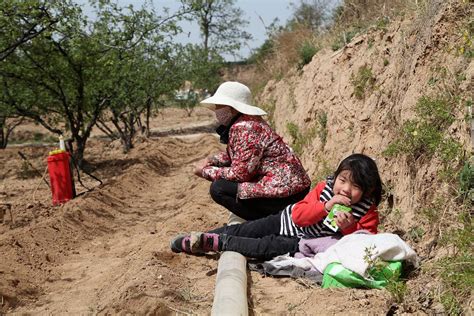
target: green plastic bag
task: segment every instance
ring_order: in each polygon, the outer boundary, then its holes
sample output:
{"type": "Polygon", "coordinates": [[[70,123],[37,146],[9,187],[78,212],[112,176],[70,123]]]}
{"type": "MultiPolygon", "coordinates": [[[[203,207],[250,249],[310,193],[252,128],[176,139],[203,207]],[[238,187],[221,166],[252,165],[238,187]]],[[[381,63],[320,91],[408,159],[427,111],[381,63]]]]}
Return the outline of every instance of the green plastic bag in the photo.
{"type": "Polygon", "coordinates": [[[384,267],[372,268],[368,274],[371,279],[367,279],[352,271],[345,268],[339,263],[332,263],[327,266],[324,272],[322,284],[322,288],[375,288],[379,289],[387,286],[388,282],[398,280],[402,270],[402,261],[393,261],[391,262],[385,262],[384,267]]]}

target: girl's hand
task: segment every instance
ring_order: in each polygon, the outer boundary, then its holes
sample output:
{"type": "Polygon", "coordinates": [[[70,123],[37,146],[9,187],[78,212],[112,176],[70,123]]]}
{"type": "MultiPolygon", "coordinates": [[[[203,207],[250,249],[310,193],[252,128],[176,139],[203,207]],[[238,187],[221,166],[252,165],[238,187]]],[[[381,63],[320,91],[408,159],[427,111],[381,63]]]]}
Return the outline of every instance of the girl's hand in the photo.
{"type": "Polygon", "coordinates": [[[194,174],[200,177],[204,177],[202,176],[202,172],[203,168],[204,168],[211,165],[209,160],[207,157],[201,160],[196,163],[195,162],[194,169],[194,174]]]}
{"type": "Polygon", "coordinates": [[[336,217],[336,223],[338,227],[342,230],[344,230],[350,227],[356,223],[356,221],[354,217],[351,213],[347,212],[339,212],[335,215],[336,217]]]}
{"type": "Polygon", "coordinates": [[[351,205],[351,199],[343,195],[337,194],[338,195],[334,195],[325,205],[326,211],[330,211],[334,204],[339,204],[349,206],[351,205]]]}

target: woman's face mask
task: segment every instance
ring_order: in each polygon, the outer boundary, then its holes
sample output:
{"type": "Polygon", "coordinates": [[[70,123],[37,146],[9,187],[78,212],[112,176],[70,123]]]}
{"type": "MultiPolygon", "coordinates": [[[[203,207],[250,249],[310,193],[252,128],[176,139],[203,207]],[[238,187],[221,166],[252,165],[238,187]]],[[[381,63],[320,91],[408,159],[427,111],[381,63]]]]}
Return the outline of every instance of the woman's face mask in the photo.
{"type": "Polygon", "coordinates": [[[217,120],[220,124],[228,126],[227,125],[229,124],[233,117],[233,114],[230,107],[226,106],[225,107],[218,109],[215,110],[215,115],[217,120]]]}

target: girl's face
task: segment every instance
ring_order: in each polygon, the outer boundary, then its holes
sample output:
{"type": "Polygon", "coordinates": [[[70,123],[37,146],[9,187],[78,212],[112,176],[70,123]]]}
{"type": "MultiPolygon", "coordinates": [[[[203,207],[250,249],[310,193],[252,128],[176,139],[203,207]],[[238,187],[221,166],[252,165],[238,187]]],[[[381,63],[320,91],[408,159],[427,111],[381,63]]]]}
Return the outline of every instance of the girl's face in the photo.
{"type": "Polygon", "coordinates": [[[361,187],[352,181],[352,175],[351,171],[347,170],[342,170],[336,178],[333,189],[335,195],[339,194],[350,198],[352,204],[358,203],[363,197],[363,192],[361,187]]]}

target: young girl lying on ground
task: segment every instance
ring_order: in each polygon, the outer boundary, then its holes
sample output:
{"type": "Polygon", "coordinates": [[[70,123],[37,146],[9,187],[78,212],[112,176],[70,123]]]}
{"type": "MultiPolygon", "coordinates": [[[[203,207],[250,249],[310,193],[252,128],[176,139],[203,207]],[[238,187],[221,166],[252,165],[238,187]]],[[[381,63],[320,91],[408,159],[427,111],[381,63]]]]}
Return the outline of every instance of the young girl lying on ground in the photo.
{"type": "Polygon", "coordinates": [[[194,232],[190,234],[177,236],[171,242],[172,251],[178,253],[200,254],[208,252],[233,251],[238,252],[248,257],[266,260],[285,253],[295,254],[298,250],[299,239],[309,239],[330,236],[338,238],[360,229],[365,229],[372,233],[377,233],[378,218],[377,207],[381,200],[382,185],[376,164],[370,157],[362,154],[352,154],[341,162],[333,176],[319,183],[302,201],[288,206],[277,214],[268,216],[264,218],[235,225],[225,226],[203,233],[194,232]],[[339,229],[335,232],[328,227],[323,222],[328,213],[335,204],[348,206],[353,210],[349,213],[343,212],[336,214],[336,222],[339,229]]]}

